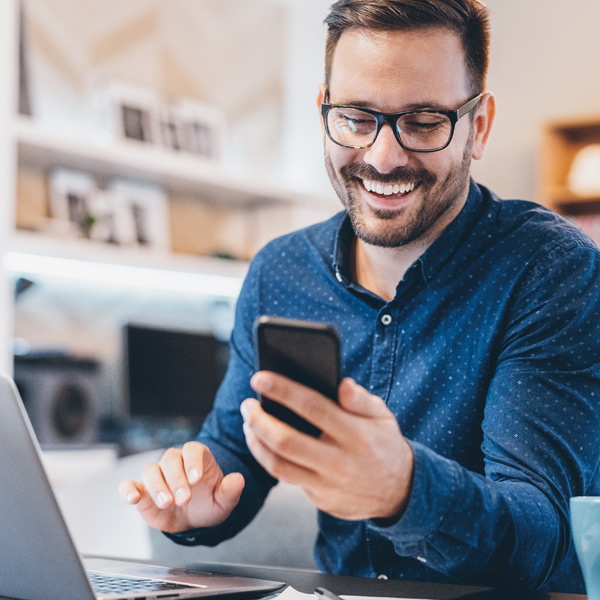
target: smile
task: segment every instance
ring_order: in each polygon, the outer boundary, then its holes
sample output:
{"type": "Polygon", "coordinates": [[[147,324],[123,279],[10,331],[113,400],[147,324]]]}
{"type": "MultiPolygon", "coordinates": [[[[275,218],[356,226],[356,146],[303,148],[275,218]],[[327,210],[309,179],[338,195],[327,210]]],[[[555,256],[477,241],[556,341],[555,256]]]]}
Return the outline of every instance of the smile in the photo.
{"type": "Polygon", "coordinates": [[[413,191],[417,185],[417,182],[403,183],[388,183],[384,184],[373,180],[362,179],[362,183],[364,188],[369,192],[387,196],[398,194],[404,195],[413,191]]]}

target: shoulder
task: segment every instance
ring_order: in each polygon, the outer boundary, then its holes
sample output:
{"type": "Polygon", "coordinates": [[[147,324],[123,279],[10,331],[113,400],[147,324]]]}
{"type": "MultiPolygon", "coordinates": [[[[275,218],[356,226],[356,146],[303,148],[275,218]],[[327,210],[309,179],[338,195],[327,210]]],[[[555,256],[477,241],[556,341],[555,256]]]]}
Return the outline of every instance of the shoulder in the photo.
{"type": "Polygon", "coordinates": [[[488,209],[486,229],[489,240],[488,249],[496,267],[493,271],[498,277],[501,271],[503,277],[511,274],[515,285],[520,281],[522,289],[529,289],[533,285],[546,287],[555,285],[559,278],[571,277],[582,285],[597,288],[600,269],[600,251],[591,238],[570,220],[547,208],[534,202],[522,200],[502,200],[483,187],[484,205],[488,209]]]}
{"type": "Polygon", "coordinates": [[[489,223],[496,233],[494,237],[498,237],[515,247],[526,250],[525,254],[534,257],[548,256],[552,253],[559,253],[577,249],[587,250],[590,255],[600,258],[600,254],[598,248],[591,238],[573,222],[548,208],[534,202],[516,199],[501,199],[484,187],[480,186],[490,213],[494,215],[489,223]]]}

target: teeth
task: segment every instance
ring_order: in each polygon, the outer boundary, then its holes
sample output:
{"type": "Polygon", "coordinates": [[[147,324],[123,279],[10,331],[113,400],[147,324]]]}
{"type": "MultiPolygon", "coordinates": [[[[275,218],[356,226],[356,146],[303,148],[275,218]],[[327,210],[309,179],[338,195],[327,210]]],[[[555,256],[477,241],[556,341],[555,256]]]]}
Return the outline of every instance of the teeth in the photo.
{"type": "Polygon", "coordinates": [[[411,192],[416,186],[416,182],[407,183],[385,184],[379,183],[373,180],[363,180],[363,185],[367,191],[383,195],[390,195],[399,193],[404,194],[411,192]]]}

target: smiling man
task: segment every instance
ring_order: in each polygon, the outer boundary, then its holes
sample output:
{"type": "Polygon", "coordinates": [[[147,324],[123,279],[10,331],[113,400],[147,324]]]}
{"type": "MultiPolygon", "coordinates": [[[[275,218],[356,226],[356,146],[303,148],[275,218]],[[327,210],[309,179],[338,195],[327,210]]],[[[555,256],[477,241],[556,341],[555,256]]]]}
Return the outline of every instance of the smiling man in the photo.
{"type": "Polygon", "coordinates": [[[470,178],[470,160],[482,158],[495,114],[495,99],[485,88],[489,41],[487,8],[478,0],[339,0],[327,16],[326,77],[318,92],[328,174],[345,210],[329,220],[270,242],[254,259],[238,302],[229,369],[198,440],[167,451],[159,463],[146,466],[141,482],[123,481],[120,494],[153,526],[162,529],[177,543],[213,545],[235,534],[251,520],[278,479],[299,485],[319,510],[319,531],[314,554],[322,570],[344,574],[583,592],[569,532],[568,497],[599,493],[600,431],[600,252],[586,236],[558,215],[527,201],[503,201],[470,178]],[[342,342],[342,380],[336,405],[312,390],[269,372],[256,372],[251,326],[261,313],[327,322],[338,328],[342,342]],[[318,439],[301,433],[266,413],[255,398],[256,391],[286,405],[323,431],[318,439]]]}

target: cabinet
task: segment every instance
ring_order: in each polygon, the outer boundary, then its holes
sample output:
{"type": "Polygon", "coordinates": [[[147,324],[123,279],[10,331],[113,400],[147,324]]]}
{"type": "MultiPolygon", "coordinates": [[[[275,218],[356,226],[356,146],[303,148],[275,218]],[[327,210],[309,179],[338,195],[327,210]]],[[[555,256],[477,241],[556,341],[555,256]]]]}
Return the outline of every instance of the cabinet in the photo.
{"type": "Polygon", "coordinates": [[[592,117],[560,121],[549,123],[543,128],[540,155],[540,181],[541,203],[565,215],[579,215],[600,212],[600,164],[596,163],[592,153],[600,149],[600,115],[592,117]],[[578,186],[574,178],[574,170],[579,167],[587,172],[580,175],[579,179],[595,179],[597,185],[578,186]],[[584,164],[582,151],[592,150],[584,164]]]}

